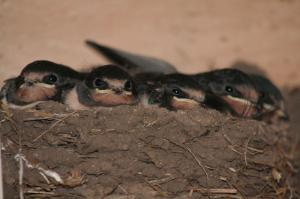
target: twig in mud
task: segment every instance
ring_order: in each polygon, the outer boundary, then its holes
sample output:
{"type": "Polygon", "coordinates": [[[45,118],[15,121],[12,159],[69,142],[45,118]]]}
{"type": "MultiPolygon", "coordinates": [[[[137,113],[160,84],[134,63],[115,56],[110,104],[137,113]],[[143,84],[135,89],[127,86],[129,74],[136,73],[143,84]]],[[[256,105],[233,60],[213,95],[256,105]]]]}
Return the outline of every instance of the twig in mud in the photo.
{"type": "Polygon", "coordinates": [[[231,188],[195,188],[197,189],[192,189],[193,192],[197,191],[196,192],[215,194],[237,194],[237,189],[231,188]]]}
{"type": "Polygon", "coordinates": [[[229,145],[228,148],[234,152],[240,155],[244,154],[236,149],[235,148],[233,145],[229,145]]]}
{"type": "Polygon", "coordinates": [[[149,183],[151,183],[153,185],[158,185],[166,183],[176,179],[176,177],[172,176],[170,176],[165,178],[154,180],[149,181],[149,183]]]}
{"type": "MultiPolygon", "coordinates": [[[[2,133],[0,133],[0,198],[4,198],[4,194],[3,181],[3,172],[2,168],[3,170],[2,163],[2,146],[3,148],[2,139],[2,133]]],[[[2,124],[2,123],[6,121],[6,119],[2,119],[0,122],[0,128],[2,124]]]]}
{"type": "Polygon", "coordinates": [[[248,166],[247,158],[248,146],[249,143],[251,139],[251,137],[249,137],[246,142],[245,144],[244,155],[244,161],[246,166],[248,166]]]}
{"type": "Polygon", "coordinates": [[[145,179],[144,180],[154,191],[158,192],[161,196],[166,197],[168,197],[169,193],[168,195],[168,192],[162,191],[159,185],[154,185],[150,183],[150,182],[145,179]]]}
{"type": "Polygon", "coordinates": [[[231,187],[236,189],[238,193],[242,196],[243,199],[248,197],[245,196],[247,195],[238,184],[233,184],[227,180],[226,179],[226,183],[231,187]]]}
{"type": "Polygon", "coordinates": [[[287,189],[289,190],[290,194],[288,198],[290,199],[294,198],[294,190],[291,186],[289,180],[287,180],[287,189]]]}
{"type": "Polygon", "coordinates": [[[227,142],[231,145],[235,145],[234,144],[230,138],[224,133],[223,132],[223,136],[227,142]]]}
{"type": "Polygon", "coordinates": [[[203,194],[212,195],[210,194],[215,194],[213,198],[230,198],[239,199],[246,198],[236,194],[238,193],[237,189],[231,188],[223,188],[219,189],[215,188],[208,188],[210,189],[204,188],[198,188],[196,189],[191,189],[189,193],[189,197],[192,197],[193,193],[196,192],[201,192],[203,194]]]}
{"type": "Polygon", "coordinates": [[[11,116],[7,114],[5,117],[6,120],[9,121],[10,125],[11,123],[11,126],[15,132],[19,134],[16,122],[13,120],[11,116]]]}
{"type": "Polygon", "coordinates": [[[27,168],[36,169],[40,171],[38,172],[41,172],[46,176],[50,177],[56,181],[56,182],[60,184],[64,184],[64,182],[60,175],[54,171],[47,169],[42,168],[39,164],[32,164],[23,154],[19,152],[19,153],[15,155],[15,159],[18,161],[22,161],[22,167],[23,165],[23,160],[27,168]]]}
{"type": "Polygon", "coordinates": [[[40,121],[47,120],[51,121],[49,120],[58,120],[70,114],[71,113],[64,113],[62,114],[51,114],[49,117],[49,114],[42,116],[36,116],[23,119],[23,122],[40,121]]]}
{"type": "MultiPolygon", "coordinates": [[[[6,109],[3,111],[4,115],[4,120],[1,121],[5,121],[5,120],[9,122],[12,128],[17,134],[19,138],[19,154],[21,154],[22,148],[21,139],[21,135],[19,131],[16,123],[12,117],[14,115],[11,113],[6,109]]],[[[19,197],[20,199],[24,199],[23,181],[24,169],[23,164],[23,160],[21,158],[15,157],[18,162],[19,160],[19,197]]],[[[1,148],[0,150],[2,150],[2,142],[1,144],[1,148]]]]}
{"type": "Polygon", "coordinates": [[[23,176],[24,174],[23,161],[22,159],[19,159],[19,168],[20,166],[19,171],[19,193],[20,199],[23,199],[24,198],[23,185],[23,176]]]}
{"type": "Polygon", "coordinates": [[[243,199],[247,198],[239,195],[235,195],[229,194],[231,195],[227,194],[218,194],[220,195],[216,195],[212,198],[214,199],[218,199],[218,198],[222,199],[226,198],[227,199],[243,199]]]}
{"type": "Polygon", "coordinates": [[[49,120],[54,120],[57,118],[51,117],[43,117],[35,118],[37,117],[33,117],[31,118],[27,118],[22,121],[25,122],[38,121],[49,120]]]}
{"type": "Polygon", "coordinates": [[[256,132],[251,136],[247,139],[246,144],[245,142],[244,156],[245,165],[248,166],[247,155],[248,150],[249,148],[248,147],[250,146],[248,146],[253,136],[257,136],[256,135],[259,130],[258,128],[257,132],[256,132]]]}
{"type": "Polygon", "coordinates": [[[235,148],[235,144],[233,144],[233,143],[229,137],[225,134],[223,132],[223,136],[225,139],[229,144],[228,148],[234,152],[240,155],[242,155],[242,152],[241,152],[236,149],[235,148]]]}
{"type": "MultiPolygon", "coordinates": [[[[23,183],[24,170],[23,159],[19,156],[14,157],[16,158],[16,159],[19,163],[19,195],[20,199],[23,199],[24,198],[23,183]]],[[[21,148],[19,151],[19,154],[21,154],[21,148]]]]}
{"type": "MultiPolygon", "coordinates": [[[[23,161],[20,157],[19,162],[19,191],[20,199],[23,199],[24,197],[24,193],[23,184],[24,172],[23,161]]],[[[16,127],[16,129],[18,134],[19,140],[19,154],[21,154],[22,150],[22,140],[21,135],[18,130],[16,127]]]]}
{"type": "Polygon", "coordinates": [[[294,138],[295,142],[292,146],[291,152],[290,153],[293,158],[294,156],[297,151],[297,149],[300,144],[300,138],[299,134],[296,134],[295,136],[295,140],[294,138]]]}
{"type": "Polygon", "coordinates": [[[47,177],[43,172],[39,172],[42,177],[44,178],[48,185],[49,184],[51,183],[49,179],[47,177]]]}
{"type": "Polygon", "coordinates": [[[175,145],[189,152],[197,163],[202,169],[206,176],[207,183],[209,178],[209,177],[207,172],[205,168],[201,162],[193,152],[188,146],[184,146],[175,142],[172,141],[168,139],[166,139],[166,140],[175,145]]]}
{"type": "Polygon", "coordinates": [[[264,151],[263,150],[252,147],[248,146],[248,148],[247,146],[248,150],[258,153],[264,153],[264,151]]]}
{"type": "Polygon", "coordinates": [[[122,186],[119,184],[118,186],[124,194],[128,195],[129,194],[127,190],[122,186]]]}
{"type": "Polygon", "coordinates": [[[73,112],[58,120],[49,127],[50,128],[46,130],[34,139],[33,142],[35,142],[47,133],[56,126],[60,123],[62,122],[69,117],[76,113],[76,111],[73,112]]]}
{"type": "Polygon", "coordinates": [[[287,166],[288,166],[293,173],[297,173],[299,170],[293,166],[293,165],[290,161],[286,161],[287,166]]]}
{"type": "Polygon", "coordinates": [[[202,164],[201,162],[196,156],[190,148],[186,146],[187,147],[185,147],[187,151],[191,154],[198,164],[203,170],[206,176],[208,182],[208,177],[209,179],[208,174],[205,168],[202,164]]]}
{"type": "Polygon", "coordinates": [[[252,137],[248,138],[245,144],[244,151],[245,152],[241,152],[235,148],[237,148],[237,147],[241,148],[241,146],[238,146],[232,142],[232,140],[225,134],[223,134],[223,136],[225,139],[229,144],[229,146],[228,147],[234,152],[240,155],[243,155],[244,156],[244,160],[246,167],[248,164],[247,157],[247,153],[249,153],[253,155],[253,154],[258,153],[264,153],[264,151],[259,149],[254,148],[249,146],[249,142],[251,141],[252,137]]]}
{"type": "Polygon", "coordinates": [[[1,138],[2,134],[0,134],[0,198],[3,198],[4,196],[3,182],[3,178],[2,163],[2,140],[1,138]]]}
{"type": "Polygon", "coordinates": [[[28,194],[35,194],[50,195],[55,195],[55,193],[53,192],[40,191],[36,191],[32,189],[25,192],[28,194]]]}

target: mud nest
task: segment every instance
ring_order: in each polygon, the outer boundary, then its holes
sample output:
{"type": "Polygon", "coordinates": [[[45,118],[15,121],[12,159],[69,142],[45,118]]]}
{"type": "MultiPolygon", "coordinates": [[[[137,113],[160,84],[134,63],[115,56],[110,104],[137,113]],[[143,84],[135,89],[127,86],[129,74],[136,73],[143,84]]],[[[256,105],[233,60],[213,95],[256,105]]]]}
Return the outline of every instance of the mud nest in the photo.
{"type": "Polygon", "coordinates": [[[2,134],[2,153],[4,176],[4,187],[6,198],[19,198],[19,194],[24,194],[26,198],[134,198],[242,198],[255,196],[261,198],[272,198],[289,196],[292,192],[288,182],[290,174],[294,171],[288,153],[290,148],[285,147],[289,141],[284,133],[257,121],[230,117],[215,111],[202,108],[196,110],[171,112],[158,108],[149,108],[124,106],[104,109],[100,111],[68,111],[65,106],[52,102],[48,102],[39,105],[36,109],[26,111],[2,109],[0,117],[1,123],[0,129],[2,134]]]}

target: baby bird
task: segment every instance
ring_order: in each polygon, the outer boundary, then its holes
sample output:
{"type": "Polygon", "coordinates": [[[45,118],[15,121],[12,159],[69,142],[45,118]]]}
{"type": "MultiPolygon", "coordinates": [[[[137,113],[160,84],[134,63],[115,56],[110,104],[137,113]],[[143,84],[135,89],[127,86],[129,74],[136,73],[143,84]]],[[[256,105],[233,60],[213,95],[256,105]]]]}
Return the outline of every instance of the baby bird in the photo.
{"type": "Polygon", "coordinates": [[[157,86],[156,82],[158,77],[164,74],[173,73],[177,71],[174,66],[163,60],[155,58],[137,54],[126,52],[125,51],[113,48],[87,40],[86,44],[107,58],[112,62],[117,64],[128,73],[132,76],[132,78],[135,83],[137,96],[140,103],[141,104],[146,107],[152,106],[157,104],[154,97],[150,97],[150,95],[153,96],[158,93],[155,90],[157,86]]]}
{"type": "Polygon", "coordinates": [[[77,82],[84,80],[84,74],[78,72],[66,66],[49,61],[43,60],[38,60],[40,61],[35,61],[25,66],[20,75],[14,78],[5,81],[5,84],[2,89],[0,96],[2,103],[7,105],[12,108],[21,109],[30,108],[41,102],[51,100],[58,101],[60,102],[65,92],[73,88],[77,82]]]}
{"type": "MultiPolygon", "coordinates": [[[[226,69],[221,69],[190,76],[198,82],[200,88],[205,92],[205,100],[204,104],[211,108],[217,109],[222,112],[226,112],[238,117],[243,117],[266,121],[275,120],[274,118],[282,120],[288,120],[288,114],[287,114],[282,95],[279,90],[271,81],[264,77],[256,75],[249,75],[239,70],[230,68],[226,69]]],[[[160,76],[162,77],[166,74],[173,74],[177,72],[176,68],[169,63],[163,60],[151,57],[144,56],[105,46],[92,41],[87,41],[86,43],[111,61],[118,64],[137,79],[138,96],[143,105],[147,106],[159,103],[156,97],[149,97],[152,96],[159,95],[157,91],[159,88],[156,77],[160,76]]]]}
{"type": "Polygon", "coordinates": [[[182,110],[193,109],[201,106],[205,99],[205,92],[198,84],[195,80],[187,75],[181,74],[170,74],[168,75],[160,76],[157,80],[156,88],[154,93],[150,94],[149,99],[154,102],[160,105],[160,107],[164,107],[170,110],[182,110]]]}
{"type": "Polygon", "coordinates": [[[287,112],[284,99],[279,89],[268,79],[262,76],[258,75],[251,74],[250,76],[257,89],[260,93],[260,99],[259,97],[258,103],[260,107],[260,113],[257,117],[257,119],[267,121],[265,122],[271,123],[275,123],[281,121],[289,121],[289,116],[287,112]]]}
{"type": "Polygon", "coordinates": [[[243,72],[239,70],[235,69],[220,69],[209,72],[196,74],[192,76],[204,90],[207,94],[204,102],[207,106],[218,110],[222,112],[228,112],[236,116],[240,117],[244,117],[255,118],[259,113],[258,101],[261,95],[254,84],[249,76],[243,72]]]}
{"type": "Polygon", "coordinates": [[[130,75],[125,71],[119,67],[114,65],[105,65],[94,69],[87,75],[84,81],[78,83],[75,88],[68,92],[64,98],[64,103],[68,105],[71,109],[78,110],[84,110],[92,108],[107,107],[122,105],[132,105],[137,103],[137,96],[134,83],[130,75]]]}

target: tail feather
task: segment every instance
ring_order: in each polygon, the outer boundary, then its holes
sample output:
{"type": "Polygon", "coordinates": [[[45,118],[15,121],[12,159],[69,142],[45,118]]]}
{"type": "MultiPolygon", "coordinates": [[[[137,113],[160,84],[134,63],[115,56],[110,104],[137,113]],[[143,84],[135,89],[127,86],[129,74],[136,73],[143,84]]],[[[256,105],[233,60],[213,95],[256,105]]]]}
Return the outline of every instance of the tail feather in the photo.
{"type": "Polygon", "coordinates": [[[97,43],[93,41],[88,40],[87,39],[86,44],[100,53],[107,58],[112,62],[119,65],[124,68],[130,73],[133,74],[149,72],[168,74],[171,73],[175,73],[176,71],[175,67],[171,64],[163,60],[151,57],[135,54],[116,49],[103,45],[97,43]]]}

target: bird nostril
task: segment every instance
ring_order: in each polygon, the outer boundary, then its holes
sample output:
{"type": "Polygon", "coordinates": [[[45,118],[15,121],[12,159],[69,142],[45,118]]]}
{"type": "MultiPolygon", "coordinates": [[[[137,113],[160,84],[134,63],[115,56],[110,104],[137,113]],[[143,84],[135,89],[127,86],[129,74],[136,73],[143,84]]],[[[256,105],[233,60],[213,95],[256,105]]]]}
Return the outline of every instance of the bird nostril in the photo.
{"type": "Polygon", "coordinates": [[[113,89],[113,91],[117,94],[121,94],[122,92],[122,90],[120,89],[113,89]]]}
{"type": "Polygon", "coordinates": [[[28,86],[33,86],[34,82],[32,81],[27,81],[26,84],[28,86]]]}
{"type": "Polygon", "coordinates": [[[282,116],[281,115],[280,120],[288,122],[290,119],[288,115],[284,116],[282,116]]]}

